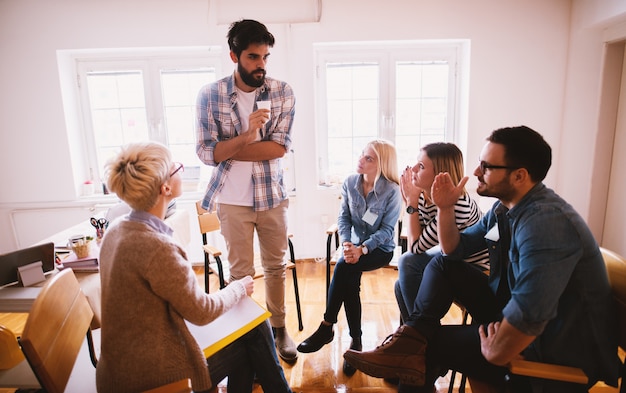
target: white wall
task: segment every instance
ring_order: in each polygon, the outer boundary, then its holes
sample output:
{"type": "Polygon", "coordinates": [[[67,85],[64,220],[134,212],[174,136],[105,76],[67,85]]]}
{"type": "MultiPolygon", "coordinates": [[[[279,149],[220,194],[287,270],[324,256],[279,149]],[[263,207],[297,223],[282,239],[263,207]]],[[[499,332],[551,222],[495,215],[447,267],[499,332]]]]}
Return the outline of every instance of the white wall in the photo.
{"type": "MultiPolygon", "coordinates": [[[[565,91],[562,133],[558,146],[562,153],[560,159],[556,164],[559,168],[557,190],[585,217],[597,240],[601,242],[605,211],[608,180],[608,171],[610,167],[614,129],[600,129],[604,119],[599,118],[607,115],[607,111],[615,113],[617,108],[601,108],[600,103],[603,93],[602,87],[606,42],[626,39],[626,2],[619,0],[575,0],[571,20],[572,27],[570,36],[566,86],[565,91]]],[[[619,80],[609,82],[619,86],[619,80]]]]}
{"type": "MultiPolygon", "coordinates": [[[[268,69],[269,75],[289,81],[297,96],[297,112],[294,128],[294,142],[297,195],[290,203],[290,225],[298,259],[324,255],[324,214],[332,221],[336,215],[337,197],[335,193],[317,189],[315,140],[313,43],[335,41],[459,38],[471,40],[467,159],[471,169],[489,132],[496,128],[524,124],[542,133],[555,150],[554,166],[547,180],[548,185],[563,191],[585,215],[588,211],[590,192],[574,192],[573,179],[581,180],[571,169],[579,160],[579,153],[592,145],[597,113],[577,109],[580,104],[570,94],[598,90],[598,75],[582,71],[599,69],[600,33],[592,32],[591,43],[584,42],[589,33],[584,24],[575,23],[576,31],[570,32],[571,0],[526,0],[522,1],[476,0],[465,2],[453,0],[390,0],[381,3],[356,0],[324,0],[321,21],[317,23],[267,25],[277,38],[268,69]],[[583,55],[588,47],[593,47],[592,60],[585,59],[583,55]],[[585,62],[579,67],[568,65],[568,61],[585,62]],[[576,133],[577,138],[564,138],[569,132],[576,133]],[[585,138],[577,137],[584,126],[585,138]]],[[[226,25],[216,25],[214,11],[207,0],[171,1],[167,0],[101,1],[67,0],[0,0],[0,87],[0,235],[0,253],[18,248],[9,213],[17,208],[43,208],[51,206],[95,205],[101,200],[79,201],[71,164],[66,125],[62,104],[56,51],[63,49],[216,45],[225,45],[226,25]]],[[[600,10],[593,15],[602,22],[623,12],[618,0],[574,0],[574,12],[582,8],[600,10]]],[[[588,185],[591,169],[581,179],[588,185]]],[[[592,101],[598,98],[585,96],[584,101],[592,101]]],[[[271,6],[271,0],[265,0],[265,7],[271,6]]]]}

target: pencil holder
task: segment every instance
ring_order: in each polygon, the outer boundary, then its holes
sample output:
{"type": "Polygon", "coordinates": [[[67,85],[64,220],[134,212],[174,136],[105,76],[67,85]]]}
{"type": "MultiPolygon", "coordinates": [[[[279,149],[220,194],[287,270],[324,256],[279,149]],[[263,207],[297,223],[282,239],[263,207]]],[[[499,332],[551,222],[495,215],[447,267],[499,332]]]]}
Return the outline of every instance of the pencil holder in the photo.
{"type": "Polygon", "coordinates": [[[91,241],[87,240],[82,240],[72,243],[72,248],[73,252],[77,255],[75,256],[80,259],[89,256],[91,241]]]}

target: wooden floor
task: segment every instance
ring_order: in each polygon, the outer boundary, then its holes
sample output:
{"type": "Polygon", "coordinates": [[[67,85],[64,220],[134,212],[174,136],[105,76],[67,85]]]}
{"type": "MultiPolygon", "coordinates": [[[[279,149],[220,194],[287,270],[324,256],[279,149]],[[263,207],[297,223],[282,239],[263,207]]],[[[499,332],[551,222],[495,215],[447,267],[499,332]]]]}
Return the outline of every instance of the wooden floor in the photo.
{"type": "MultiPolygon", "coordinates": [[[[343,353],[349,348],[350,342],[344,315],[342,310],[335,328],[335,340],[316,353],[300,354],[296,364],[290,365],[281,360],[287,380],[295,393],[388,393],[397,392],[397,388],[381,379],[369,377],[358,371],[351,377],[345,376],[342,371],[343,353]]],[[[392,289],[397,276],[396,270],[384,268],[362,275],[361,294],[363,306],[363,342],[364,350],[373,349],[399,326],[399,314],[392,289]]],[[[297,345],[316,330],[323,316],[325,303],[325,262],[306,260],[297,262],[298,281],[303,315],[304,330],[299,332],[291,273],[287,275],[286,301],[287,311],[287,329],[297,345]]],[[[19,334],[23,329],[27,314],[0,314],[0,324],[8,327],[19,334]]],[[[253,296],[259,303],[265,304],[263,279],[257,279],[253,296]]],[[[442,323],[458,323],[461,319],[460,311],[454,305],[442,323]]],[[[448,392],[449,374],[436,381],[437,393],[448,392]]],[[[210,288],[218,288],[218,279],[214,273],[210,277],[210,288]]],[[[202,286],[204,281],[202,268],[195,268],[202,286]]],[[[226,382],[222,381],[218,386],[219,393],[226,393],[226,382]]],[[[459,378],[457,376],[453,391],[458,393],[459,378]]],[[[261,386],[255,386],[253,393],[263,393],[261,386]]],[[[0,393],[14,393],[14,389],[0,389],[0,393]]],[[[467,385],[466,392],[471,393],[471,388],[467,385]]],[[[590,392],[596,392],[595,386],[590,392]]]]}
{"type": "MultiPolygon", "coordinates": [[[[313,393],[386,393],[397,392],[396,386],[386,383],[381,379],[370,377],[358,371],[351,378],[344,375],[342,370],[343,354],[349,347],[351,341],[348,331],[344,313],[342,308],[335,329],[335,339],[316,353],[300,354],[296,363],[292,365],[281,361],[287,379],[294,392],[313,393]]],[[[384,268],[363,274],[361,287],[363,344],[364,350],[372,350],[399,327],[399,313],[393,292],[393,286],[397,276],[397,270],[384,268]]],[[[321,322],[325,308],[325,262],[307,260],[297,262],[298,282],[302,309],[304,330],[299,333],[292,277],[288,275],[286,292],[287,324],[288,331],[297,345],[315,331],[321,322]]],[[[262,280],[258,279],[253,297],[264,305],[264,288],[262,280]]],[[[458,323],[461,319],[460,311],[454,307],[446,317],[444,323],[458,323]]],[[[448,392],[449,376],[437,380],[437,393],[448,392]]],[[[217,288],[217,279],[212,276],[210,285],[211,288],[217,288]]],[[[226,393],[225,383],[220,383],[219,393],[226,393]]],[[[260,387],[256,387],[254,393],[264,392],[260,387]]],[[[466,392],[471,393],[470,389],[466,387],[466,392]]]]}
{"type": "MultiPolygon", "coordinates": [[[[381,379],[369,377],[358,371],[350,378],[342,373],[343,353],[349,348],[350,340],[342,308],[335,329],[335,340],[316,353],[300,354],[296,364],[290,365],[281,360],[287,380],[295,393],[386,393],[397,392],[397,388],[381,379]]],[[[363,342],[364,350],[373,349],[399,326],[399,313],[393,292],[393,285],[397,277],[397,270],[384,268],[377,271],[365,273],[362,280],[361,293],[363,308],[363,342]]],[[[297,345],[315,331],[321,322],[325,307],[325,262],[317,262],[313,260],[297,261],[298,282],[300,293],[304,328],[302,332],[298,331],[298,325],[293,285],[291,274],[287,275],[286,301],[287,313],[287,329],[297,345]]],[[[0,314],[0,323],[8,327],[19,334],[23,329],[27,314],[0,314]]],[[[264,304],[265,300],[264,287],[262,279],[257,279],[253,296],[259,303],[264,304]]],[[[448,380],[445,376],[437,382],[438,393],[448,392],[448,380]]],[[[446,318],[451,324],[460,321],[460,312],[454,308],[446,318]]],[[[211,273],[209,286],[213,290],[219,286],[217,276],[211,273]]],[[[203,269],[195,267],[199,281],[203,285],[203,269]]],[[[226,382],[222,381],[218,387],[219,393],[226,393],[226,382]]],[[[253,393],[263,393],[262,387],[256,386],[253,393]]],[[[0,389],[0,393],[12,393],[14,389],[0,389]]]]}

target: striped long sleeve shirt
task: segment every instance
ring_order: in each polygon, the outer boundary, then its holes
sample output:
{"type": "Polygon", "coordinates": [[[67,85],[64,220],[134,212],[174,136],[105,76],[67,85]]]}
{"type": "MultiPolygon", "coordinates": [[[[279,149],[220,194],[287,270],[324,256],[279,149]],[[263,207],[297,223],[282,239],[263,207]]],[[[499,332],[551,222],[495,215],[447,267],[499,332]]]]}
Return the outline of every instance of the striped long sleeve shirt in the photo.
{"type": "MultiPolygon", "coordinates": [[[[420,196],[418,207],[419,220],[422,227],[422,235],[411,245],[411,251],[416,254],[422,253],[438,245],[437,216],[437,209],[436,205],[427,203],[423,193],[420,196]]],[[[464,193],[459,199],[455,205],[455,210],[456,224],[460,231],[461,231],[479,221],[482,216],[482,213],[476,201],[470,197],[468,193],[464,193]]],[[[476,264],[479,268],[489,270],[489,258],[488,251],[486,248],[472,255],[465,259],[466,262],[476,264]]]]}

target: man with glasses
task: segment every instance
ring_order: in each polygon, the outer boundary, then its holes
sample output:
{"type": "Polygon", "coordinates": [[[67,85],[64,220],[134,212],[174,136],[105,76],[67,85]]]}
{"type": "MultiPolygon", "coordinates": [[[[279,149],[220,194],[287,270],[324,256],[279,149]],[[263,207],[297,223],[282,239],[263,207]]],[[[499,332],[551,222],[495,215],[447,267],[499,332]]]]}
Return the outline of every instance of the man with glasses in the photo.
{"type": "Polygon", "coordinates": [[[525,126],[496,129],[488,138],[480,156],[480,162],[474,173],[478,180],[477,194],[499,199],[482,220],[460,233],[454,222],[454,205],[467,181],[467,176],[455,186],[447,173],[438,174],[432,186],[432,198],[438,209],[438,233],[443,255],[434,257],[427,266],[411,317],[379,347],[369,352],[348,351],[343,357],[357,368],[370,375],[383,378],[399,377],[399,392],[432,391],[437,377],[452,369],[479,380],[518,392],[584,392],[599,380],[615,386],[618,374],[617,339],[614,327],[609,284],[600,250],[585,222],[570,205],[542,183],[551,164],[551,149],[540,134],[525,126]],[[589,379],[588,386],[526,377],[507,377],[507,363],[520,356],[527,360],[581,367],[589,379]],[[471,314],[474,325],[439,325],[453,301],[462,304],[471,314]],[[460,261],[485,246],[489,249],[491,270],[488,276],[460,261]]]}

